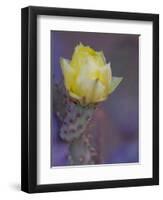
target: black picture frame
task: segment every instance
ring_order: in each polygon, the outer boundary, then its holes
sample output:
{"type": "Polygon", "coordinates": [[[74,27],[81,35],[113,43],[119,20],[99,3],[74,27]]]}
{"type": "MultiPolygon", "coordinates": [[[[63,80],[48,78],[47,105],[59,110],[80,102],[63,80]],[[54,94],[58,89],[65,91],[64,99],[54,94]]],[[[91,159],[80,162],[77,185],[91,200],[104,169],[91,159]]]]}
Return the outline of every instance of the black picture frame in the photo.
{"type": "Polygon", "coordinates": [[[70,9],[60,8],[40,7],[30,6],[22,9],[21,14],[21,78],[22,76],[21,85],[21,157],[21,190],[30,193],[45,192],[64,191],[71,190],[94,189],[104,188],[127,187],[134,186],[157,185],[159,184],[159,14],[130,13],[126,12],[101,11],[95,10],[70,9]],[[151,21],[153,24],[153,178],[147,178],[124,180],[103,181],[74,183],[55,184],[37,185],[37,15],[48,15],[92,18],[117,19],[129,20],[146,21],[151,21]]]}

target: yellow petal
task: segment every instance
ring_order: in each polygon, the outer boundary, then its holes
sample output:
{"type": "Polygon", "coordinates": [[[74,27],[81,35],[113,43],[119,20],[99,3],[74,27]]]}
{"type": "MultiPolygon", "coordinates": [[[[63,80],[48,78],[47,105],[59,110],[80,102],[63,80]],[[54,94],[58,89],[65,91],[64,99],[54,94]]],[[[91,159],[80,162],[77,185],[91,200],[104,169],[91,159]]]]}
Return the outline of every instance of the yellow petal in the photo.
{"type": "Polygon", "coordinates": [[[88,83],[86,82],[91,82],[91,79],[92,79],[92,83],[93,82],[93,78],[92,78],[91,77],[92,72],[94,72],[95,68],[94,63],[91,63],[93,62],[89,59],[88,59],[86,64],[80,69],[78,75],[77,75],[73,85],[72,87],[72,91],[76,94],[80,96],[83,96],[84,94],[84,97],[86,92],[87,94],[87,91],[84,92],[84,86],[88,83]]]}
{"type": "Polygon", "coordinates": [[[95,63],[91,62],[92,61],[88,59],[88,64],[81,68],[78,76],[72,88],[73,93],[81,97],[86,104],[98,102],[102,101],[106,99],[108,94],[108,87],[110,80],[109,75],[111,78],[111,72],[110,65],[107,65],[99,70],[99,68],[93,64],[95,63]],[[101,77],[102,81],[100,79],[101,77]]]}
{"type": "Polygon", "coordinates": [[[96,54],[94,56],[95,61],[98,66],[101,67],[105,65],[106,63],[106,61],[104,55],[102,51],[98,52],[96,52],[96,54]]]}
{"type": "Polygon", "coordinates": [[[70,65],[74,68],[78,70],[86,64],[87,60],[88,59],[92,59],[95,64],[99,67],[104,66],[106,64],[105,59],[103,52],[100,52],[96,51],[88,46],[84,46],[84,45],[80,43],[80,44],[76,46],[74,53],[73,52],[72,59],[70,65]]]}
{"type": "Polygon", "coordinates": [[[94,88],[95,84],[95,80],[89,78],[88,75],[84,75],[84,73],[83,71],[77,79],[76,82],[76,87],[74,93],[77,94],[83,99],[84,103],[91,103],[92,95],[94,88]]]}
{"type": "Polygon", "coordinates": [[[123,79],[122,77],[112,77],[112,79],[111,83],[109,87],[109,94],[111,94],[118,86],[123,79]]]}
{"type": "Polygon", "coordinates": [[[60,61],[61,67],[63,74],[64,78],[65,86],[67,90],[71,90],[71,88],[73,84],[75,74],[73,69],[71,67],[69,63],[69,60],[64,58],[61,58],[60,61]]]}
{"type": "Polygon", "coordinates": [[[81,101],[81,97],[77,95],[71,91],[69,91],[69,95],[74,99],[80,101],[81,101]]]}
{"type": "Polygon", "coordinates": [[[107,90],[106,92],[105,87],[98,79],[96,82],[95,92],[94,90],[93,99],[92,98],[93,102],[99,102],[105,100],[107,97],[107,90]]]}
{"type": "Polygon", "coordinates": [[[107,76],[108,74],[108,81],[110,85],[112,78],[112,76],[111,63],[108,63],[107,66],[108,71],[107,76]]]}
{"type": "Polygon", "coordinates": [[[90,79],[89,75],[89,71],[87,67],[86,66],[82,68],[81,69],[79,75],[75,81],[74,85],[73,83],[72,91],[73,93],[81,98],[82,104],[87,104],[92,103],[92,98],[95,87],[96,80],[90,79]]]}
{"type": "Polygon", "coordinates": [[[112,73],[110,63],[109,63],[103,67],[99,68],[99,75],[98,79],[103,83],[104,86],[105,84],[106,90],[107,92],[109,90],[109,86],[112,78],[112,73]]]}
{"type": "Polygon", "coordinates": [[[82,66],[84,65],[87,60],[87,58],[89,54],[89,51],[91,54],[91,50],[87,49],[81,44],[80,44],[76,46],[75,49],[74,54],[73,52],[72,59],[70,64],[75,70],[79,71],[82,66]]]}

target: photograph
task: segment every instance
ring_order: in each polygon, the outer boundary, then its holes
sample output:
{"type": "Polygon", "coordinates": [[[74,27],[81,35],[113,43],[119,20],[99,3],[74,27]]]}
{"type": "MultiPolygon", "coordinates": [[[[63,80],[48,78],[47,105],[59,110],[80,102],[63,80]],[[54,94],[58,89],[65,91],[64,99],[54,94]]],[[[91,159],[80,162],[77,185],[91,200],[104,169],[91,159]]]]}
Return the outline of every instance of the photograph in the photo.
{"type": "Polygon", "coordinates": [[[120,165],[125,164],[130,165],[135,163],[139,163],[139,69],[139,34],[134,34],[106,33],[69,31],[51,30],[50,42],[51,50],[51,167],[58,167],[90,165],[118,164],[120,165]]]}
{"type": "Polygon", "coordinates": [[[92,10],[29,6],[22,9],[22,30],[21,34],[22,40],[21,54],[22,58],[21,66],[22,72],[21,90],[22,94],[21,145],[22,152],[21,157],[21,190],[29,193],[50,192],[91,189],[97,189],[154,185],[159,185],[159,18],[158,14],[92,10]]]}

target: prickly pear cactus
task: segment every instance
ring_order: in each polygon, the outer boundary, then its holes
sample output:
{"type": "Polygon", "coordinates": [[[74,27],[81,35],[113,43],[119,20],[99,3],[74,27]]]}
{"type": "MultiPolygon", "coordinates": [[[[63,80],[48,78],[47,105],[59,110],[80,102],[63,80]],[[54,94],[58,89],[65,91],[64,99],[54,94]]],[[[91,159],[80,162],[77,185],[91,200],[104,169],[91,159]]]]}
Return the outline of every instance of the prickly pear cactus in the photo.
{"type": "Polygon", "coordinates": [[[93,114],[95,107],[91,106],[83,107],[82,106],[71,101],[69,101],[66,106],[66,114],[61,127],[60,134],[61,138],[66,141],[69,142],[73,141],[74,139],[78,139],[84,132],[93,114]]]}
{"type": "Polygon", "coordinates": [[[94,164],[95,164],[97,155],[90,133],[90,122],[92,118],[96,108],[96,106],[94,105],[83,106],[78,103],[73,101],[68,95],[63,85],[59,84],[54,84],[53,95],[54,93],[53,100],[54,104],[53,105],[54,111],[61,122],[61,127],[59,131],[59,135],[62,140],[69,144],[69,157],[68,157],[70,166],[71,165],[94,164]]]}

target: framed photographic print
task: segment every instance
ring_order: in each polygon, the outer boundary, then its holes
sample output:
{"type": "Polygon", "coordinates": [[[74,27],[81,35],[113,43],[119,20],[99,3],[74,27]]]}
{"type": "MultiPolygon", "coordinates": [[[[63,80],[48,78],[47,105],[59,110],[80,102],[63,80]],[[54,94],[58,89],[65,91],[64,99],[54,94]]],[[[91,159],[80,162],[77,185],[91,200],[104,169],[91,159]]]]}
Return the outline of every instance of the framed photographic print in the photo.
{"type": "Polygon", "coordinates": [[[104,11],[42,7],[31,7],[22,8],[22,138],[22,175],[22,190],[29,193],[74,190],[153,185],[159,185],[159,16],[155,14],[133,13],[104,11]]]}

